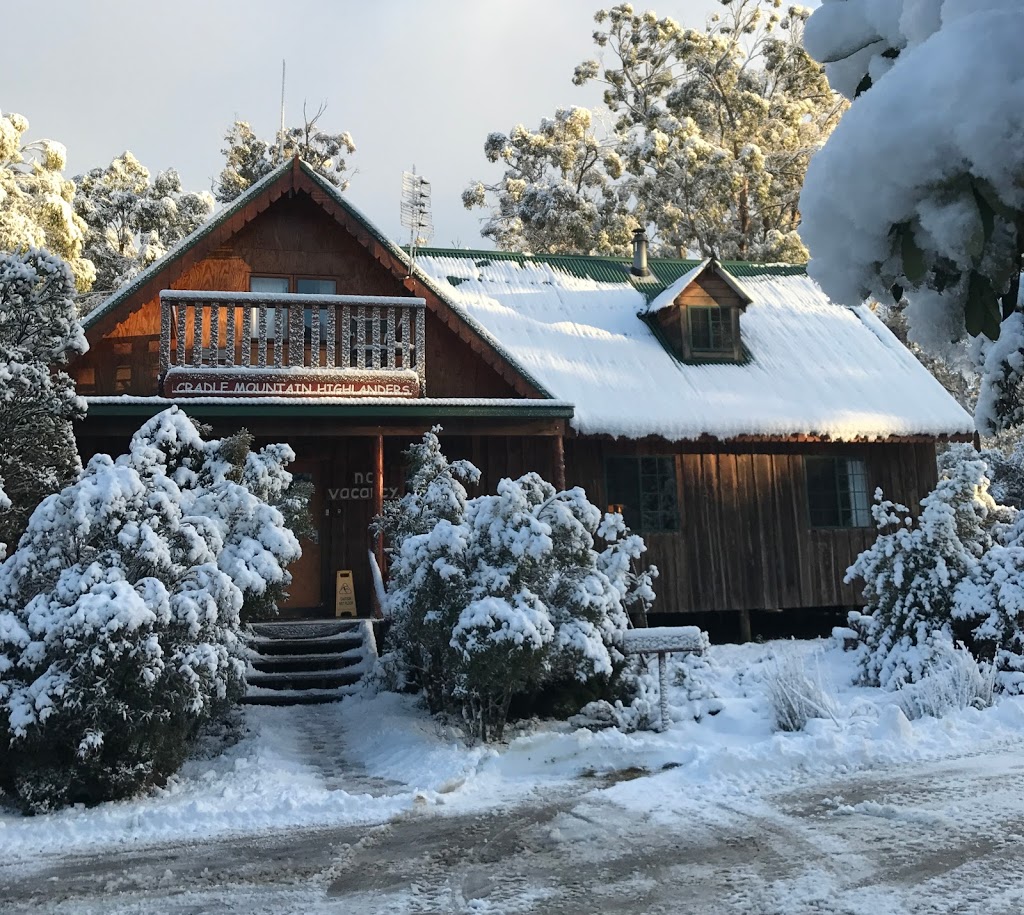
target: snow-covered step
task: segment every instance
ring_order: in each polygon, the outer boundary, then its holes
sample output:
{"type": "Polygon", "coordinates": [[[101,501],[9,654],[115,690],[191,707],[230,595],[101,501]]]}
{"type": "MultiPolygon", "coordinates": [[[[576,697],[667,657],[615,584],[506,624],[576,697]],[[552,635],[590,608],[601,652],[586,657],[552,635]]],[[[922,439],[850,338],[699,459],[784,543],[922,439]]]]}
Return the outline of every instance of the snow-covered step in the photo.
{"type": "Polygon", "coordinates": [[[289,639],[277,639],[262,637],[251,638],[248,643],[251,649],[263,655],[300,655],[304,654],[319,655],[333,652],[337,653],[360,649],[365,637],[360,631],[347,634],[323,638],[289,639]]]}
{"type": "Polygon", "coordinates": [[[273,655],[252,654],[250,664],[256,671],[266,673],[295,671],[336,670],[360,664],[365,656],[360,648],[337,653],[298,655],[277,654],[273,655]]]}
{"type": "Polygon", "coordinates": [[[340,701],[355,691],[356,686],[331,689],[271,690],[258,687],[251,687],[243,700],[244,704],[282,706],[323,704],[340,701]]]}
{"type": "Polygon", "coordinates": [[[370,668],[377,653],[372,626],[369,620],[329,620],[256,624],[247,642],[249,650],[248,688],[245,701],[250,704],[300,704],[338,701],[356,688],[363,674],[370,668]]]}
{"type": "Polygon", "coordinates": [[[357,684],[365,670],[361,664],[348,670],[279,672],[269,673],[249,673],[246,680],[250,686],[281,690],[309,689],[328,689],[357,684]]]}

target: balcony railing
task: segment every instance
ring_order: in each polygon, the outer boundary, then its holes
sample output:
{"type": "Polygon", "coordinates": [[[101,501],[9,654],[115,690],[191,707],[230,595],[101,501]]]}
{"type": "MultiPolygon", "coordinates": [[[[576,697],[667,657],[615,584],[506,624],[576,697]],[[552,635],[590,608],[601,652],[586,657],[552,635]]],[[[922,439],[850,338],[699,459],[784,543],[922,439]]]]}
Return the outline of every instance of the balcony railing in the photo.
{"type": "Polygon", "coordinates": [[[173,369],[206,370],[223,368],[241,372],[264,369],[336,371],[340,373],[415,372],[422,390],[424,379],[425,302],[422,298],[163,290],[160,295],[161,309],[160,376],[173,369]]]}

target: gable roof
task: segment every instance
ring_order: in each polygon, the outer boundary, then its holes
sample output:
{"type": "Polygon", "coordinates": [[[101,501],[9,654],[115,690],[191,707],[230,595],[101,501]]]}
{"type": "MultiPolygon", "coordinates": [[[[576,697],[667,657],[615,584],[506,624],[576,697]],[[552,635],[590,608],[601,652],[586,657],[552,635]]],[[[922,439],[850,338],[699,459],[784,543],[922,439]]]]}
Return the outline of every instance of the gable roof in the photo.
{"type": "Polygon", "coordinates": [[[832,304],[800,265],[721,265],[722,271],[743,276],[743,290],[752,299],[742,319],[742,337],[751,358],[740,365],[683,365],[666,350],[641,316],[660,295],[692,280],[697,262],[653,258],[647,263],[661,286],[634,283],[627,258],[572,258],[424,248],[417,264],[445,287],[444,295],[485,327],[558,398],[575,404],[573,427],[580,433],[630,437],[658,436],[671,440],[811,437],[843,441],[922,437],[970,437],[974,421],[867,307],[848,308],[832,304]]]}
{"type": "Polygon", "coordinates": [[[731,276],[718,261],[712,258],[706,258],[666,288],[649,302],[648,311],[652,313],[674,305],[677,297],[702,275],[706,272],[711,272],[724,281],[735,294],[746,304],[750,304],[754,300],[751,296],[735,277],[731,276]]]}
{"type": "Polygon", "coordinates": [[[473,317],[447,298],[441,288],[427,275],[415,269],[411,275],[408,255],[384,234],[333,185],[300,159],[295,158],[274,169],[218,213],[85,316],[82,323],[88,337],[109,331],[135,308],[141,307],[219,245],[223,244],[283,195],[303,189],[359,241],[415,295],[423,295],[441,319],[470,345],[472,349],[501,374],[522,396],[550,398],[550,393],[473,317]]]}

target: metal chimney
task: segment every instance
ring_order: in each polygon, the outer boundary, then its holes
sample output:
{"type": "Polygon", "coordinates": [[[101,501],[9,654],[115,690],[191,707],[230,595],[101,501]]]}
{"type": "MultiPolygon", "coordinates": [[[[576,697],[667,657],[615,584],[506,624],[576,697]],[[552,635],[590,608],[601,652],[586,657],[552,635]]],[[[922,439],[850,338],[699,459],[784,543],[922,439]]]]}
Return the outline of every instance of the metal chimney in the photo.
{"type": "Polygon", "coordinates": [[[639,228],[633,231],[633,263],[631,269],[631,273],[638,277],[646,277],[651,274],[648,268],[647,255],[648,240],[644,228],[639,228]]]}

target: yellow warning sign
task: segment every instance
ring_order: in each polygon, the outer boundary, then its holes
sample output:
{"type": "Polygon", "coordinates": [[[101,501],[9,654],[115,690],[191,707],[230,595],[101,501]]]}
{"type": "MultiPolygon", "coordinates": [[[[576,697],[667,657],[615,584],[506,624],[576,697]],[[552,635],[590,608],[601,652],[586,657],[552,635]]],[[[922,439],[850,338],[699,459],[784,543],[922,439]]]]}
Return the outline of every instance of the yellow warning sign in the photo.
{"type": "Polygon", "coordinates": [[[336,617],[347,615],[357,617],[357,611],[353,579],[351,570],[338,570],[336,574],[336,617]]]}

